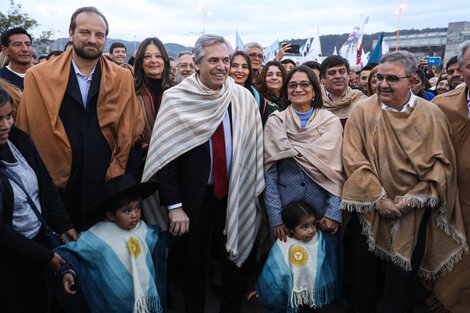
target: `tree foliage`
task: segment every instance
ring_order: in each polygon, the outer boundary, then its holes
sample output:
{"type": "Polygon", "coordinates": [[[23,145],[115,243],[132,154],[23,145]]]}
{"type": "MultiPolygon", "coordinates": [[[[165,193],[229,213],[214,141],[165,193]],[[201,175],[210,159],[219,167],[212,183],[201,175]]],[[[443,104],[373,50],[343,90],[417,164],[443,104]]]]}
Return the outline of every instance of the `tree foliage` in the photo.
{"type": "MultiPolygon", "coordinates": [[[[20,4],[15,4],[14,0],[10,0],[9,8],[6,12],[0,11],[0,34],[9,29],[15,27],[22,27],[30,32],[34,28],[39,26],[38,22],[34,18],[30,18],[28,14],[21,11],[22,5],[20,4]]],[[[51,42],[52,32],[50,31],[43,31],[38,38],[33,38],[33,44],[36,46],[46,45],[51,42]]]]}
{"type": "Polygon", "coordinates": [[[36,27],[39,25],[35,19],[29,17],[28,13],[21,12],[22,4],[15,4],[14,0],[10,0],[9,8],[6,12],[0,11],[0,33],[2,33],[8,29],[15,27],[22,27],[28,30],[36,27]]]}

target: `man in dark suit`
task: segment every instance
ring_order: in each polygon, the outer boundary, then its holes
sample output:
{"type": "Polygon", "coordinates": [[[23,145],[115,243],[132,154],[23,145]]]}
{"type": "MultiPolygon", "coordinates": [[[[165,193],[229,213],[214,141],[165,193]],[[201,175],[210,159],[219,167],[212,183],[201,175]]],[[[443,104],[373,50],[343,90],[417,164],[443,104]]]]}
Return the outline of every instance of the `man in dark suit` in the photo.
{"type": "Polygon", "coordinates": [[[71,19],[69,34],[74,47],[52,61],[41,64],[29,71],[25,78],[25,88],[17,119],[17,125],[31,135],[53,178],[60,191],[75,227],[79,230],[87,229],[96,222],[88,217],[87,210],[100,196],[104,190],[107,179],[124,174],[130,163],[137,169],[138,165],[128,161],[134,157],[131,147],[137,142],[143,130],[143,117],[134,92],[132,75],[127,71],[106,60],[102,55],[108,31],[108,24],[103,14],[93,7],[85,7],[76,10],[71,19]]]}
{"type": "Polygon", "coordinates": [[[234,83],[233,79],[228,77],[231,51],[230,44],[222,37],[214,35],[203,35],[196,42],[193,52],[196,74],[186,78],[178,85],[165,92],[152,136],[143,176],[144,181],[156,175],[159,183],[161,204],[168,207],[169,231],[175,235],[182,235],[183,271],[183,290],[186,312],[204,312],[205,288],[206,251],[210,241],[210,234],[214,236],[221,265],[222,280],[220,312],[240,312],[241,301],[244,289],[240,268],[252,249],[260,220],[260,215],[255,203],[264,186],[262,163],[262,129],[260,116],[254,98],[248,90],[234,83]]]}
{"type": "Polygon", "coordinates": [[[31,36],[23,27],[18,27],[9,29],[4,32],[1,37],[1,47],[2,51],[9,59],[9,65],[0,68],[0,77],[6,80],[10,83],[23,90],[23,80],[26,70],[32,66],[33,49],[31,36]]]}

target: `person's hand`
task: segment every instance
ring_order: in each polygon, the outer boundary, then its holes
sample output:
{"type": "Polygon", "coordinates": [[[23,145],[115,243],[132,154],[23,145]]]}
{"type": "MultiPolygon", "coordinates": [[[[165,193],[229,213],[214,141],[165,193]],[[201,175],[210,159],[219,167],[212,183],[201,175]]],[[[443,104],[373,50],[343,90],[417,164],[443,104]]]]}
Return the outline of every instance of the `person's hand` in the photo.
{"type": "Polygon", "coordinates": [[[403,216],[409,213],[412,209],[412,207],[408,206],[404,200],[403,197],[395,197],[395,198],[393,202],[396,208],[401,212],[402,216],[403,216]]]}
{"type": "Polygon", "coordinates": [[[283,43],[277,53],[276,57],[276,61],[280,62],[281,60],[290,49],[291,48],[291,44],[289,44],[283,43]]]}
{"type": "Polygon", "coordinates": [[[189,224],[190,222],[188,217],[181,206],[178,208],[169,210],[169,220],[170,224],[169,226],[169,230],[172,235],[182,235],[188,232],[189,230],[189,224]]]}
{"type": "Polygon", "coordinates": [[[63,277],[63,285],[64,293],[67,295],[72,295],[76,294],[76,291],[71,288],[75,286],[75,283],[73,275],[69,273],[66,273],[63,277]]]}
{"type": "Polygon", "coordinates": [[[331,235],[335,235],[337,232],[339,228],[339,223],[326,217],[322,217],[318,222],[318,226],[319,226],[321,230],[330,233],[331,235]]]}
{"type": "Polygon", "coordinates": [[[396,207],[392,200],[388,199],[381,199],[379,203],[379,208],[378,210],[380,215],[387,218],[398,218],[402,216],[402,213],[396,207]]]}
{"type": "Polygon", "coordinates": [[[247,300],[249,300],[254,297],[257,297],[258,299],[258,293],[257,295],[256,291],[253,291],[249,292],[249,293],[247,297],[247,300]]]}
{"type": "Polygon", "coordinates": [[[57,271],[58,273],[62,265],[66,263],[66,262],[59,254],[55,253],[54,254],[53,258],[49,261],[48,265],[47,265],[50,270],[56,273],[57,271]]]}
{"type": "Polygon", "coordinates": [[[78,239],[78,235],[75,229],[73,228],[70,229],[60,235],[60,238],[65,242],[63,243],[67,243],[71,241],[75,241],[78,239]]]}
{"type": "Polygon", "coordinates": [[[289,236],[290,238],[290,234],[284,224],[280,224],[282,225],[275,226],[274,229],[274,237],[282,241],[286,242],[287,240],[286,236],[289,236]]]}

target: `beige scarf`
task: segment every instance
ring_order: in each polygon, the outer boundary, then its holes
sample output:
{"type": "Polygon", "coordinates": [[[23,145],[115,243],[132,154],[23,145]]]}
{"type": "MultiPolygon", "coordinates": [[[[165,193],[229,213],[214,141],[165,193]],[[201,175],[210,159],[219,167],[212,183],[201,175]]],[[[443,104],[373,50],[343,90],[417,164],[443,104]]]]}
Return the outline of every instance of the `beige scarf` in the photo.
{"type": "Polygon", "coordinates": [[[341,99],[335,102],[331,101],[326,92],[324,87],[322,87],[322,91],[323,107],[337,116],[341,119],[347,119],[350,113],[355,106],[358,101],[368,98],[359,90],[349,87],[347,88],[347,92],[345,96],[341,99]]]}
{"type": "Polygon", "coordinates": [[[300,119],[293,109],[291,104],[287,109],[281,112],[277,111],[270,116],[266,124],[264,132],[264,156],[265,162],[264,167],[266,171],[277,161],[288,158],[293,158],[300,167],[307,175],[311,179],[333,195],[341,197],[342,188],[344,181],[342,174],[342,161],[341,157],[342,135],[342,126],[338,118],[328,111],[321,109],[315,109],[312,115],[303,129],[301,125],[300,119]]]}
{"type": "Polygon", "coordinates": [[[257,198],[264,189],[263,162],[262,154],[263,150],[262,127],[260,115],[254,98],[248,90],[234,83],[232,78],[228,77],[221,89],[216,91],[207,88],[200,81],[197,75],[192,75],[176,86],[164,92],[161,106],[153,130],[142,180],[147,182],[164,166],[186,152],[207,142],[221,122],[230,104],[232,112],[232,161],[230,174],[225,232],[227,236],[226,248],[229,253],[229,259],[233,260],[240,267],[250,254],[261,219],[261,215],[256,205],[257,198]]]}
{"type": "Polygon", "coordinates": [[[461,258],[462,253],[468,249],[460,206],[456,200],[458,195],[456,177],[455,156],[450,137],[450,124],[441,111],[434,105],[421,98],[416,98],[414,108],[404,113],[382,110],[378,98],[374,95],[356,107],[349,117],[344,133],[343,160],[347,178],[343,188],[342,209],[362,213],[361,218],[364,233],[368,236],[369,249],[377,254],[390,260],[405,270],[411,270],[411,256],[416,243],[419,226],[426,208],[432,209],[426,232],[425,251],[418,274],[428,279],[434,279],[452,270],[453,265],[461,258]],[[389,219],[381,217],[377,211],[380,200],[386,195],[391,199],[402,197],[414,210],[399,219],[389,219]]]}

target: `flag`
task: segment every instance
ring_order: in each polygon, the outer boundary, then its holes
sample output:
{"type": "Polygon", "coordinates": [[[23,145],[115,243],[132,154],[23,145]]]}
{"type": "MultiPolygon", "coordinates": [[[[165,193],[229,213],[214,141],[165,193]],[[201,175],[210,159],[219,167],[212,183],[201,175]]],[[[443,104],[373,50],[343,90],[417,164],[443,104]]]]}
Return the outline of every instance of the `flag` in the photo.
{"type": "Polygon", "coordinates": [[[382,59],[383,47],[383,39],[384,33],[382,33],[379,38],[375,47],[370,56],[368,63],[380,63],[381,57],[382,59]]]}
{"type": "Polygon", "coordinates": [[[315,61],[320,62],[322,54],[321,49],[321,44],[320,39],[319,30],[317,27],[317,35],[312,38],[312,37],[308,38],[305,44],[305,48],[302,54],[301,64],[302,63],[304,63],[308,61],[315,61]]]}
{"type": "Polygon", "coordinates": [[[242,41],[238,32],[237,30],[236,32],[236,40],[235,51],[244,51],[244,45],[242,41]]]}
{"type": "Polygon", "coordinates": [[[349,64],[352,66],[360,64],[360,57],[362,50],[362,46],[363,30],[365,25],[368,21],[368,16],[363,20],[362,29],[358,26],[354,27],[352,32],[347,39],[343,44],[339,52],[341,56],[348,60],[349,64]]]}
{"type": "Polygon", "coordinates": [[[265,60],[264,64],[269,61],[271,61],[275,59],[276,55],[276,51],[280,48],[280,44],[278,40],[274,41],[269,47],[264,48],[263,51],[265,57],[264,61],[265,60]]]}
{"type": "Polygon", "coordinates": [[[365,26],[368,22],[369,17],[366,17],[363,21],[362,27],[360,30],[360,35],[358,41],[358,46],[356,64],[357,66],[361,66],[362,62],[361,60],[363,53],[363,49],[362,44],[365,27],[365,26]]]}
{"type": "Polygon", "coordinates": [[[332,55],[338,55],[336,45],[335,47],[332,55]]]}
{"type": "Polygon", "coordinates": [[[365,52],[362,48],[361,61],[361,68],[362,68],[367,65],[369,59],[370,53],[370,52],[365,53],[365,52]]]}

